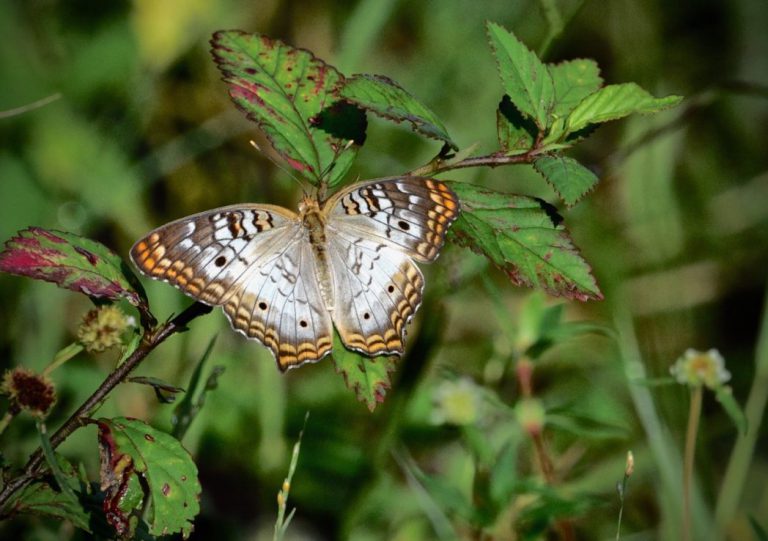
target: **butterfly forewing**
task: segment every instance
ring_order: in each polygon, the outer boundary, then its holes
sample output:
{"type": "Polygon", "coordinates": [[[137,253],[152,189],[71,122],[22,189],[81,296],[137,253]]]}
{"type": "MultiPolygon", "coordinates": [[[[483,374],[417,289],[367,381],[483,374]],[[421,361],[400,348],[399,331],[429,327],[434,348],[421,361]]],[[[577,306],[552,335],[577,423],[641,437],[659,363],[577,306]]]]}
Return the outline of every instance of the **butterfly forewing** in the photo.
{"type": "Polygon", "coordinates": [[[327,204],[328,228],[358,233],[366,238],[372,238],[403,251],[417,261],[430,262],[436,258],[443,243],[447,229],[458,216],[459,204],[457,197],[446,184],[435,179],[416,177],[403,177],[353,185],[332,198],[327,204]]]}
{"type": "Polygon", "coordinates": [[[281,369],[305,362],[318,360],[330,352],[331,322],[319,292],[306,231],[297,215],[285,209],[268,205],[241,205],[212,210],[173,222],[157,229],[135,244],[131,251],[131,258],[141,271],[151,277],[169,282],[191,297],[210,305],[223,305],[233,327],[249,337],[259,340],[273,352],[281,369]]]}

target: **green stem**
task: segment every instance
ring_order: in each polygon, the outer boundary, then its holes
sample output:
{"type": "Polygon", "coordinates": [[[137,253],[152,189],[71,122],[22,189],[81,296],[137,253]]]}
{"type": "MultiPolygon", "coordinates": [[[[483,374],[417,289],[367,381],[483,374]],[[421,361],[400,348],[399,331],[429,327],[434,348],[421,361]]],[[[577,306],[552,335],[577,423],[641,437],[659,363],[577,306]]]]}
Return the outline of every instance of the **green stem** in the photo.
{"type": "Polygon", "coordinates": [[[42,375],[47,376],[57,368],[83,351],[84,348],[82,344],[78,342],[74,342],[58,351],[49,365],[43,370],[42,375]]]}
{"type": "Polygon", "coordinates": [[[18,412],[12,410],[8,410],[0,420],[0,435],[2,434],[18,412]]]}
{"type": "Polygon", "coordinates": [[[745,409],[748,427],[747,431],[739,435],[730,457],[719,495],[715,513],[718,537],[724,537],[724,532],[734,517],[742,494],[748,471],[754,452],[768,397],[768,289],[766,289],[766,297],[764,303],[762,322],[756,349],[755,372],[745,409]]]}
{"type": "Polygon", "coordinates": [[[703,386],[699,385],[692,389],[685,448],[683,479],[683,540],[688,541],[691,539],[691,487],[694,468],[695,452],[698,428],[701,415],[703,392],[703,386]]]}
{"type": "MultiPolygon", "coordinates": [[[[50,438],[51,449],[56,449],[71,433],[84,424],[95,409],[100,405],[110,392],[128,376],[147,356],[152,351],[170,336],[187,328],[188,323],[195,318],[210,312],[212,307],[198,303],[194,303],[173,319],[153,331],[147,330],[141,343],[135,351],[107,377],[88,399],[80,406],[50,438]]],[[[4,507],[15,493],[26,486],[39,476],[44,465],[44,451],[42,447],[32,454],[24,468],[23,473],[16,477],[7,481],[0,492],[0,510],[4,507]]],[[[6,515],[0,514],[0,520],[6,515]]]]}

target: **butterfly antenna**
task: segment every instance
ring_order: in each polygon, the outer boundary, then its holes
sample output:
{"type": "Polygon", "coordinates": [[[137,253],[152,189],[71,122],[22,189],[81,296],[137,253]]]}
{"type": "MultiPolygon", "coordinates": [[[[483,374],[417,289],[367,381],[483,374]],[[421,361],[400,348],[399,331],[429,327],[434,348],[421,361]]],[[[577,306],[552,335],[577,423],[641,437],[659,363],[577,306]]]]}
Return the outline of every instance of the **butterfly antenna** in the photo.
{"type": "Polygon", "coordinates": [[[300,179],[295,176],[293,172],[282,164],[275,160],[270,154],[266,152],[253,140],[249,140],[250,145],[256,150],[268,158],[274,165],[285,173],[301,187],[303,192],[305,192],[305,187],[303,183],[300,179]]]}

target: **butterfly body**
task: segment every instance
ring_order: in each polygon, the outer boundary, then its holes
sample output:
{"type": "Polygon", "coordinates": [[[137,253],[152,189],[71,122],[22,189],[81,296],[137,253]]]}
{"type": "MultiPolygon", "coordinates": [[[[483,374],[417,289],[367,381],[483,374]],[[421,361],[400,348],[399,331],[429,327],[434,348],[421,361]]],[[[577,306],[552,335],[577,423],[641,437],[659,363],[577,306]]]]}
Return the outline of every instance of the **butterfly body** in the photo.
{"type": "Polygon", "coordinates": [[[216,209],[178,220],[155,230],[134,245],[130,256],[139,269],[150,277],[169,282],[193,298],[210,305],[222,306],[234,329],[270,348],[282,370],[321,359],[331,352],[334,325],[346,347],[368,355],[403,353],[405,327],[421,303],[424,279],[414,261],[431,262],[437,257],[448,228],[459,214],[458,200],[447,185],[432,178],[402,177],[355,184],[339,191],[323,204],[313,197],[304,197],[298,214],[274,205],[238,205],[216,209]]]}

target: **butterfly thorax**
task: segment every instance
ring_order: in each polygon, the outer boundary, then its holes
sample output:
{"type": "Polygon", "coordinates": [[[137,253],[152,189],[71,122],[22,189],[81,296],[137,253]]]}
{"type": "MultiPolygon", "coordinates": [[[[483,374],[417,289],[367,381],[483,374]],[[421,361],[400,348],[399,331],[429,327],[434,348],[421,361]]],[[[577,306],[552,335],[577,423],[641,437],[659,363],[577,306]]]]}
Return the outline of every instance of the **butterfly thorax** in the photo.
{"type": "Polygon", "coordinates": [[[325,228],[325,220],[317,200],[305,196],[299,206],[300,218],[308,233],[310,243],[315,256],[316,272],[321,294],[328,310],[333,311],[334,307],[333,284],[327,254],[327,242],[325,228]]]}

